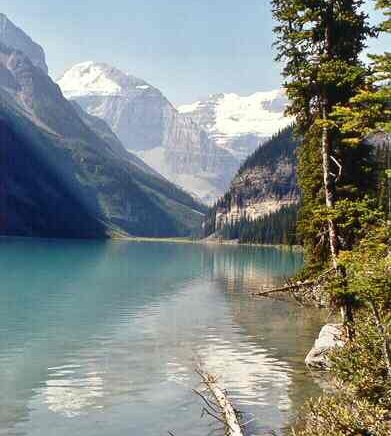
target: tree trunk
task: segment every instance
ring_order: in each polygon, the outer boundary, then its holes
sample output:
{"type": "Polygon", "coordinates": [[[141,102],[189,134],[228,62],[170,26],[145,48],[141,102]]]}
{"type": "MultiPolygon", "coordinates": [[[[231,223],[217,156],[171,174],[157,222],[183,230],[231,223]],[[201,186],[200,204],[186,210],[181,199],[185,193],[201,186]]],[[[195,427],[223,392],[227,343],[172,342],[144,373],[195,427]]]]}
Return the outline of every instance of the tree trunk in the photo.
{"type": "Polygon", "coordinates": [[[386,330],[381,320],[381,317],[377,308],[375,304],[370,300],[369,304],[371,308],[376,327],[382,339],[382,352],[384,360],[386,365],[388,377],[391,379],[391,353],[390,344],[388,339],[386,330]]]}
{"type": "MultiPolygon", "coordinates": [[[[331,210],[334,207],[335,199],[334,181],[333,181],[330,169],[331,165],[332,145],[332,141],[330,129],[325,124],[322,129],[322,136],[321,140],[322,146],[322,155],[323,177],[326,207],[331,210]]],[[[336,226],[334,220],[328,218],[328,227],[329,239],[332,263],[335,270],[338,271],[338,264],[337,260],[339,248],[338,245],[338,236],[336,226]]],[[[331,27],[333,19],[333,5],[331,1],[328,5],[326,15],[325,38],[325,44],[324,48],[326,56],[330,59],[332,58],[332,47],[333,43],[332,38],[332,31],[331,27]]],[[[322,119],[324,123],[327,123],[331,109],[331,105],[327,91],[323,91],[321,105],[322,103],[322,119]]]]}
{"type": "MultiPolygon", "coordinates": [[[[322,117],[324,124],[322,131],[321,145],[322,153],[323,179],[324,185],[326,209],[332,209],[335,204],[335,182],[331,173],[332,139],[330,130],[327,125],[332,107],[327,91],[323,91],[321,103],[322,117]]],[[[328,229],[330,249],[332,264],[335,271],[341,278],[345,284],[346,272],[338,266],[339,242],[339,237],[337,227],[335,221],[329,217],[328,222],[328,229]]],[[[333,43],[332,36],[332,24],[334,17],[333,8],[333,4],[331,1],[328,5],[326,16],[325,41],[325,53],[330,60],[333,55],[332,49],[333,43]]],[[[353,315],[353,311],[351,303],[346,300],[341,308],[342,319],[345,326],[348,338],[351,340],[354,336],[353,315]]]]}
{"type": "MultiPolygon", "coordinates": [[[[330,170],[332,146],[331,141],[331,135],[328,127],[324,126],[322,130],[321,150],[322,156],[323,177],[325,196],[326,207],[329,209],[333,209],[335,203],[333,182],[330,170]]],[[[339,249],[338,244],[338,238],[336,226],[334,220],[328,218],[328,228],[331,257],[334,269],[338,270],[337,258],[339,249]]],[[[329,111],[327,99],[325,96],[322,103],[322,117],[324,122],[327,122],[329,111]]]]}

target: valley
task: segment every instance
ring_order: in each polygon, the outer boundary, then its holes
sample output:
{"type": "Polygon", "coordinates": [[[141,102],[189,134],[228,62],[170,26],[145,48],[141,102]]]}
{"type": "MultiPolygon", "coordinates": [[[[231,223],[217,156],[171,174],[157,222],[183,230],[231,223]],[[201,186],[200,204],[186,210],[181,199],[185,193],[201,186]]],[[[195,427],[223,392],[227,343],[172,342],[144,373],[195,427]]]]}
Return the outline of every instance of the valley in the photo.
{"type": "Polygon", "coordinates": [[[68,2],[5,0],[5,10],[13,11],[9,16],[0,12],[0,352],[0,436],[69,436],[179,435],[272,436],[389,436],[391,427],[391,57],[383,41],[391,31],[390,0],[375,0],[375,11],[366,2],[282,0],[241,4],[234,2],[141,2],[68,2]]]}

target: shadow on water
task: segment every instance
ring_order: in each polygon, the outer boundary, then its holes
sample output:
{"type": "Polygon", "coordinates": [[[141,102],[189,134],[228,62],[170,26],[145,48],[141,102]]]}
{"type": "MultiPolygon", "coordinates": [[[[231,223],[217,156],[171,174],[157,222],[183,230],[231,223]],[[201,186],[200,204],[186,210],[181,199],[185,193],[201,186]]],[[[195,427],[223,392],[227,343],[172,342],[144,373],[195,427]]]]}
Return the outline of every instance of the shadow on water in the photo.
{"type": "Polygon", "coordinates": [[[303,357],[319,325],[319,317],[282,302],[248,299],[248,291],[261,286],[277,283],[300,268],[302,260],[298,253],[270,248],[204,246],[183,244],[15,240],[0,240],[0,272],[2,279],[0,301],[0,435],[50,435],[50,428],[55,427],[58,436],[74,432],[88,436],[113,436],[129,434],[157,435],[175,429],[175,434],[200,435],[210,432],[210,421],[199,421],[200,405],[190,390],[198,384],[193,369],[199,359],[223,380],[241,407],[257,418],[252,430],[257,434],[284,426],[304,396],[316,392],[316,387],[308,378],[302,363],[303,357]]]}

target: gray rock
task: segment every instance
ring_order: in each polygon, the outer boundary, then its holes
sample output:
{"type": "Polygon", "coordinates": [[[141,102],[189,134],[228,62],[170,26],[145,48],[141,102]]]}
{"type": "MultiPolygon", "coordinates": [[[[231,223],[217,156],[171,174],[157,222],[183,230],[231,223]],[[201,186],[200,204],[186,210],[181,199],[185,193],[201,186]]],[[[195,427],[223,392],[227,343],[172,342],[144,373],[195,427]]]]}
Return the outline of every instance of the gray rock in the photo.
{"type": "Polygon", "coordinates": [[[134,236],[182,236],[196,233],[200,227],[204,208],[190,196],[146,167],[134,156],[129,155],[106,124],[102,121],[86,115],[77,107],[64,98],[58,86],[21,51],[12,49],[0,42],[0,132],[2,152],[5,158],[0,161],[1,174],[6,174],[3,200],[0,205],[0,216],[6,217],[0,224],[0,234],[22,236],[100,238],[123,235],[134,236]]]}
{"type": "Polygon", "coordinates": [[[322,327],[319,336],[316,340],[313,347],[307,355],[305,359],[305,364],[309,367],[319,369],[328,369],[330,366],[330,362],[328,356],[330,352],[337,347],[340,347],[344,345],[344,342],[342,338],[342,324],[327,324],[322,327]]]}
{"type": "Polygon", "coordinates": [[[44,51],[40,45],[36,43],[21,29],[12,23],[5,14],[0,13],[0,42],[13,49],[21,51],[26,55],[35,66],[40,68],[45,74],[48,74],[48,68],[46,63],[44,51]]]}
{"type": "Polygon", "coordinates": [[[242,96],[232,93],[222,93],[210,95],[205,99],[189,105],[179,106],[179,111],[188,115],[201,126],[218,145],[228,150],[241,161],[253,152],[273,135],[290,123],[289,119],[284,116],[284,111],[287,104],[287,99],[284,93],[278,90],[268,92],[257,92],[248,96],[242,96]]]}
{"type": "Polygon", "coordinates": [[[239,165],[239,161],[223,148],[217,146],[203,129],[187,115],[179,113],[177,110],[159,90],[146,82],[104,63],[84,62],[73,67],[65,73],[58,83],[67,98],[76,101],[88,114],[104,119],[128,150],[135,153],[150,166],[174,183],[195,194],[205,202],[212,203],[219,196],[223,194],[239,165]]]}

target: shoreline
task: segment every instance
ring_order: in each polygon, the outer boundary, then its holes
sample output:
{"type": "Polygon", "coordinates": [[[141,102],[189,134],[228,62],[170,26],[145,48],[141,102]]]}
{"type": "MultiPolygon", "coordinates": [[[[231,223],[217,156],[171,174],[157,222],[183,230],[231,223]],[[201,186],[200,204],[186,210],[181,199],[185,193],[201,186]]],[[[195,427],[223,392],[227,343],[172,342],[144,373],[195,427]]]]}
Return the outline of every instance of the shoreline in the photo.
{"type": "Polygon", "coordinates": [[[262,248],[271,247],[286,250],[290,250],[299,252],[303,252],[303,247],[299,245],[270,244],[250,243],[240,243],[236,240],[222,240],[200,239],[193,239],[185,237],[141,237],[137,236],[133,237],[128,236],[118,235],[106,238],[72,238],[50,237],[26,236],[22,236],[0,235],[0,241],[6,241],[11,239],[16,240],[31,240],[38,239],[44,241],[82,241],[109,242],[107,241],[119,242],[123,241],[130,242],[147,242],[164,243],[187,244],[201,245],[222,246],[228,246],[245,247],[245,246],[262,248]]]}
{"type": "Polygon", "coordinates": [[[155,237],[134,237],[120,236],[111,238],[112,241],[142,242],[170,243],[185,244],[210,245],[217,246],[215,245],[226,246],[236,246],[240,247],[243,246],[260,247],[258,248],[267,247],[272,247],[276,248],[294,250],[299,252],[303,252],[303,247],[299,245],[271,244],[249,243],[240,243],[236,240],[222,240],[200,239],[194,239],[183,237],[161,237],[163,238],[155,237]]]}

